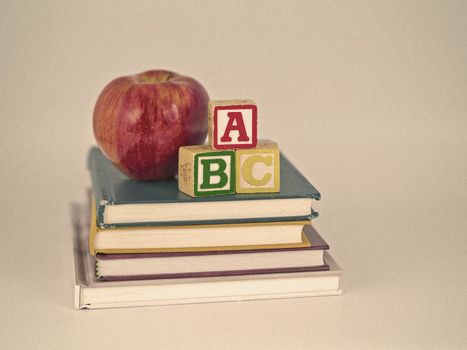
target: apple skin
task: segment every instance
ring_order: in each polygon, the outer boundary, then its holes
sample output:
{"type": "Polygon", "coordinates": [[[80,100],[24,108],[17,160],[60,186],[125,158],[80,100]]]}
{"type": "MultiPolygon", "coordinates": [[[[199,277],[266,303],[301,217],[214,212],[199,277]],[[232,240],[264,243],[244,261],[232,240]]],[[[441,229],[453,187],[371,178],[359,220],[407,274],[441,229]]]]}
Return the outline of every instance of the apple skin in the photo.
{"type": "Polygon", "coordinates": [[[167,70],[150,70],[135,75],[120,77],[110,82],[101,92],[96,103],[93,116],[93,125],[94,135],[99,146],[108,159],[127,176],[137,180],[161,180],[171,178],[176,174],[178,166],[178,151],[180,146],[201,144],[205,141],[208,129],[207,112],[209,97],[206,91],[200,83],[193,79],[167,70]]]}

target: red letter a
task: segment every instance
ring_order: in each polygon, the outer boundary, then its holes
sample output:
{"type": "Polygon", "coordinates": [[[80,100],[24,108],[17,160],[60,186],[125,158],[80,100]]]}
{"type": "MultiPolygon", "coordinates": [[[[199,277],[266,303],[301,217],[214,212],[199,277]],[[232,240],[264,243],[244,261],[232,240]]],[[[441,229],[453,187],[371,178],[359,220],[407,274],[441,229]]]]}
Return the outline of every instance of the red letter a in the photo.
{"type": "Polygon", "coordinates": [[[249,139],[245,127],[242,114],[241,112],[228,112],[227,115],[229,119],[224,134],[220,140],[223,142],[229,142],[233,140],[230,136],[230,132],[233,130],[237,130],[239,133],[238,141],[248,141],[249,139]]]}

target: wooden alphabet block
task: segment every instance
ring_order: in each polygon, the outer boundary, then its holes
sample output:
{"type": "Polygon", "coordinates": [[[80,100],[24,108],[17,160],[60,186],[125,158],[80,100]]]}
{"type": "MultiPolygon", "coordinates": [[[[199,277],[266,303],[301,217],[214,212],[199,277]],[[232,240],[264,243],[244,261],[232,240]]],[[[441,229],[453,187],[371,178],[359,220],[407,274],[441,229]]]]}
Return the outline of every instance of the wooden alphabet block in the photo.
{"type": "Polygon", "coordinates": [[[231,194],[235,193],[235,151],[217,151],[206,145],[200,145],[198,146],[190,146],[180,147],[179,152],[179,165],[178,182],[179,190],[193,197],[231,194]]]}
{"type": "Polygon", "coordinates": [[[256,147],[257,143],[257,107],[253,100],[218,100],[209,102],[208,111],[208,115],[209,145],[215,149],[247,149],[256,147]]]}
{"type": "Polygon", "coordinates": [[[236,151],[236,193],[243,193],[280,192],[280,163],[279,150],[276,143],[269,141],[259,141],[256,149],[244,149],[236,151]]]}

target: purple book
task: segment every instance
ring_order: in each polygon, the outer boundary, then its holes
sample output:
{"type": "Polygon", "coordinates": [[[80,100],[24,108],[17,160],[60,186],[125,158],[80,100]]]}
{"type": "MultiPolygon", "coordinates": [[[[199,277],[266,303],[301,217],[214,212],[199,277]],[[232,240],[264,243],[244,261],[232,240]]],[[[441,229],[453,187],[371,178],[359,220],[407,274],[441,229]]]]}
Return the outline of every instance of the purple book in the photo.
{"type": "Polygon", "coordinates": [[[324,251],[329,249],[328,245],[311,225],[305,225],[303,231],[311,245],[306,247],[292,248],[272,248],[248,250],[226,250],[194,252],[190,251],[184,252],[141,253],[137,254],[96,254],[96,273],[99,280],[108,281],[183,278],[263,274],[292,272],[321,271],[329,270],[329,266],[324,263],[323,256],[324,251]]]}

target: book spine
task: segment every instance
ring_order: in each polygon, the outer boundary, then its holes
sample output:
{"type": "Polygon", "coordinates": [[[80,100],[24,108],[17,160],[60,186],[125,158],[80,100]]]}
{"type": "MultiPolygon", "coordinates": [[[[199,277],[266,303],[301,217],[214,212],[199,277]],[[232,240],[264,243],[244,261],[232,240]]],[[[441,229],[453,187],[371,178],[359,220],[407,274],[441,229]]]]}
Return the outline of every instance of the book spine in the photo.
{"type": "Polygon", "coordinates": [[[106,186],[105,178],[104,174],[100,172],[101,167],[99,166],[96,154],[96,150],[92,150],[95,152],[91,152],[89,158],[89,167],[91,175],[94,197],[96,208],[96,214],[97,224],[100,228],[104,228],[106,226],[104,223],[104,212],[106,206],[115,204],[110,188],[106,186]]]}

